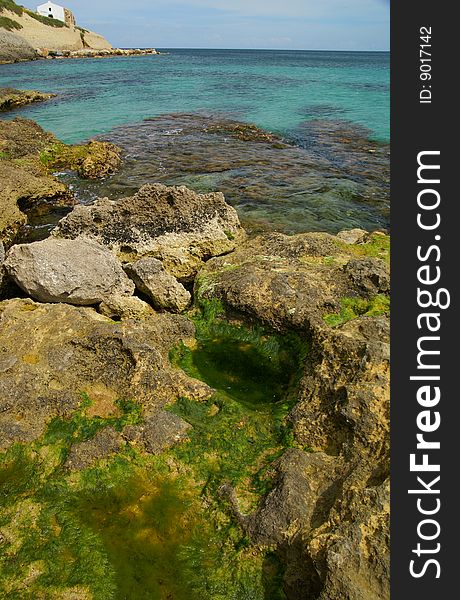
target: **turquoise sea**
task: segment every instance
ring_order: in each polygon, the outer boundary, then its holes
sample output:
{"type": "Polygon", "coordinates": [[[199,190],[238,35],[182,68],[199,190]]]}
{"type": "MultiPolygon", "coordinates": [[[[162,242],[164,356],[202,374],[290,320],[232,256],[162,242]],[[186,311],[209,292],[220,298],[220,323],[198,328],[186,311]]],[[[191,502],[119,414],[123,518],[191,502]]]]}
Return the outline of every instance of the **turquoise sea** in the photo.
{"type": "Polygon", "coordinates": [[[94,136],[110,139],[121,145],[131,163],[112,186],[77,186],[82,202],[102,193],[120,195],[153,180],[190,185],[199,191],[222,189],[231,203],[237,207],[245,224],[288,231],[321,230],[336,231],[347,226],[388,227],[389,83],[389,53],[292,51],[207,50],[167,49],[161,56],[40,61],[0,66],[0,85],[58,93],[57,99],[9,113],[6,118],[20,116],[33,119],[66,142],[79,142],[94,136]],[[236,169],[229,168],[242,153],[240,141],[226,145],[227,159],[222,167],[222,144],[227,138],[210,142],[199,119],[227,119],[256,125],[279,135],[296,149],[277,155],[260,144],[244,148],[245,162],[236,169]],[[182,155],[186,144],[188,162],[192,143],[197,159],[181,173],[182,155]],[[279,167],[277,172],[267,171],[267,164],[279,167]],[[252,177],[259,177],[261,185],[256,189],[252,177]],[[167,165],[163,170],[157,168],[161,161],[167,165]],[[197,117],[198,121],[191,124],[190,115],[197,117]]]}

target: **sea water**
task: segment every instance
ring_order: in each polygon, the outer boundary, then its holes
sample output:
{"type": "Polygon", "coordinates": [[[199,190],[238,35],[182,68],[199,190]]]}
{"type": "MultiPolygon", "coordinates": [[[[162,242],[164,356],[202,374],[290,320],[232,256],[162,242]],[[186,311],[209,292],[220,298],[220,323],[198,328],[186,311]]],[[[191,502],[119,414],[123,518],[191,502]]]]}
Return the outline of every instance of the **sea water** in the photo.
{"type": "Polygon", "coordinates": [[[85,59],[39,61],[0,66],[0,85],[58,93],[57,100],[24,108],[20,115],[33,119],[66,142],[76,142],[110,131],[113,127],[168,113],[201,112],[224,112],[240,120],[283,135],[295,135],[304,121],[319,119],[347,121],[366,127],[371,137],[382,142],[389,141],[389,52],[343,52],[167,49],[163,55],[85,59]]]}
{"type": "MultiPolygon", "coordinates": [[[[107,181],[83,181],[71,173],[64,175],[80,202],[89,203],[102,196],[114,198],[131,195],[144,184],[160,182],[170,185],[185,185],[198,192],[221,191],[237,211],[244,227],[250,232],[276,230],[290,234],[308,231],[326,231],[332,233],[356,227],[371,230],[389,228],[389,54],[380,52],[260,51],[249,50],[172,50],[159,55],[39,61],[0,66],[0,85],[57,93],[56,99],[6,113],[5,118],[20,116],[33,119],[67,143],[81,142],[95,136],[114,142],[123,150],[123,169],[107,181]],[[230,132],[234,122],[253,124],[280,137],[285,145],[265,143],[259,139],[241,139],[230,132]]],[[[31,239],[46,236],[62,213],[43,217],[37,224],[30,217],[31,239]]]]}

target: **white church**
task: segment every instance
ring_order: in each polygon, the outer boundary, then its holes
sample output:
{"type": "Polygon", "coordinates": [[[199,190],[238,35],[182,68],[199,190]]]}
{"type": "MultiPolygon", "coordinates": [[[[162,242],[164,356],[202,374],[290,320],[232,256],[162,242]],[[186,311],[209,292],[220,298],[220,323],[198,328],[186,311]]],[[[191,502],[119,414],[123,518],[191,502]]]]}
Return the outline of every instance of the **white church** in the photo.
{"type": "Polygon", "coordinates": [[[53,19],[56,19],[65,23],[66,19],[65,11],[64,7],[58,5],[49,1],[37,7],[37,12],[39,15],[53,19]]]}

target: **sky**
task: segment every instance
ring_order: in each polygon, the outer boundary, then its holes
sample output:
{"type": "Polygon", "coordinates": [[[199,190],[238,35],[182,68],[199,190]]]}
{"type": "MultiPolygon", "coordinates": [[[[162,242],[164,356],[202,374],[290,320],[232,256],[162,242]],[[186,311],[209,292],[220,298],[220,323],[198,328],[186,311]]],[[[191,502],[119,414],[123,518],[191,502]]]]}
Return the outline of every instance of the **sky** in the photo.
{"type": "MultiPolygon", "coordinates": [[[[58,0],[54,3],[66,6],[73,11],[79,25],[102,34],[116,47],[196,48],[249,48],[325,50],[389,50],[389,25],[390,11],[389,0],[170,0],[58,0]]],[[[43,2],[23,1],[22,5],[32,9],[43,2]]]]}

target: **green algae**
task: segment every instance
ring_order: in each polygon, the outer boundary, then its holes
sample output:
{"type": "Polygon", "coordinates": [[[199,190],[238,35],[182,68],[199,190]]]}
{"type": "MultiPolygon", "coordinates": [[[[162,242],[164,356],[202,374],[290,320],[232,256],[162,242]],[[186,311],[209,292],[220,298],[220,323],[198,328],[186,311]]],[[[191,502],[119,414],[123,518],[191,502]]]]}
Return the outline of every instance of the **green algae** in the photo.
{"type": "Polygon", "coordinates": [[[133,401],[117,401],[118,417],[89,416],[92,399],[83,393],[80,408],[68,419],[55,417],[40,440],[27,444],[17,444],[0,457],[0,530],[2,534],[2,556],[0,560],[0,587],[11,599],[55,597],[78,590],[77,598],[108,599],[191,600],[284,600],[282,589],[283,566],[274,552],[253,547],[219,495],[219,488],[224,482],[234,485],[243,511],[252,511],[271,486],[271,465],[293,441],[286,417],[294,401],[292,392],[297,380],[299,363],[306,351],[305,342],[293,334],[281,336],[260,327],[228,319],[220,301],[209,301],[191,314],[197,328],[197,346],[191,349],[183,345],[171,351],[172,363],[217,388],[214,396],[204,403],[182,398],[168,408],[193,425],[189,440],[158,456],[147,455],[127,443],[120,452],[76,473],[68,470],[65,462],[73,446],[91,439],[107,426],[122,432],[125,426],[142,423],[142,408],[133,401]]]}
{"type": "Polygon", "coordinates": [[[385,294],[379,294],[370,299],[362,298],[354,298],[350,297],[341,299],[341,311],[338,313],[332,313],[324,315],[323,320],[331,327],[337,327],[360,316],[374,317],[389,314],[390,310],[390,297],[385,294]]]}
{"type": "Polygon", "coordinates": [[[391,239],[389,235],[381,232],[375,232],[370,235],[368,240],[362,244],[347,244],[341,241],[337,241],[337,244],[347,253],[357,257],[363,257],[378,258],[384,261],[385,263],[390,264],[391,250],[391,239]]]}

